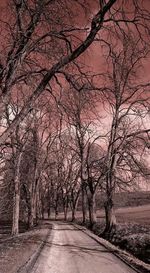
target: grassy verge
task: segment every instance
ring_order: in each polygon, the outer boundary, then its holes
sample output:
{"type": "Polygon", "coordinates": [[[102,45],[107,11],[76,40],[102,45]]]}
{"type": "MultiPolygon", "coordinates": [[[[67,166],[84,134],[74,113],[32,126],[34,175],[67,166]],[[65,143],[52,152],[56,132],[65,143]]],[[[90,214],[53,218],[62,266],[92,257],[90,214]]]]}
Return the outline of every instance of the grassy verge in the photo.
{"type": "MultiPolygon", "coordinates": [[[[143,225],[136,223],[131,223],[127,222],[129,223],[121,223],[117,224],[115,232],[114,233],[114,230],[112,234],[110,234],[109,242],[123,250],[127,251],[139,259],[148,264],[150,264],[150,232],[149,225],[143,225]]],[[[100,238],[104,228],[105,224],[104,221],[101,222],[94,225],[92,230],[94,234],[98,235],[100,238]]],[[[87,221],[86,226],[89,230],[89,224],[87,221]]],[[[79,222],[78,220],[78,224],[81,224],[80,220],[79,222]]]]}
{"type": "MultiPolygon", "coordinates": [[[[150,216],[149,218],[150,212],[150,206],[149,204],[141,206],[127,207],[119,208],[115,210],[117,221],[116,231],[111,234],[109,241],[120,248],[129,252],[139,259],[143,261],[148,264],[150,264],[150,216]]],[[[97,210],[98,223],[93,226],[93,232],[97,235],[101,237],[101,235],[104,229],[105,223],[105,215],[104,210],[97,210]]],[[[82,218],[82,214],[78,212],[78,222],[82,218]]],[[[85,227],[89,228],[88,221],[85,227]]]]}
{"type": "Polygon", "coordinates": [[[40,246],[45,239],[48,233],[50,226],[42,224],[41,226],[30,231],[23,233],[18,236],[14,237],[10,237],[6,239],[1,239],[0,242],[0,264],[1,272],[4,273],[16,273],[30,258],[40,246]]]}

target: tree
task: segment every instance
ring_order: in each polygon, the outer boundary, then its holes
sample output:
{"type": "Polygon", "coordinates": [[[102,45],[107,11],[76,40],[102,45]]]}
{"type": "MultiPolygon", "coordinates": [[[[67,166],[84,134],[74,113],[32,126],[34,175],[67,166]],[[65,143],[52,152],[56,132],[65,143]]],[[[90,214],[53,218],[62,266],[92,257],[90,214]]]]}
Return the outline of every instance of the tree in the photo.
{"type": "MultiPolygon", "coordinates": [[[[92,128],[93,123],[91,115],[92,111],[93,100],[92,96],[85,88],[80,88],[80,93],[74,88],[75,86],[72,87],[71,84],[69,89],[64,95],[59,103],[62,109],[65,113],[67,121],[66,122],[66,126],[69,127],[70,135],[70,143],[71,141],[70,149],[74,151],[77,155],[78,160],[80,167],[79,166],[80,174],[80,179],[82,199],[82,207],[83,219],[83,223],[85,223],[87,219],[87,197],[86,193],[87,181],[87,171],[86,166],[87,148],[90,138],[94,137],[94,133],[91,128],[92,128]]],[[[76,83],[77,88],[80,86],[76,83]]]]}
{"type": "MultiPolygon", "coordinates": [[[[71,2],[63,2],[60,9],[59,1],[41,1],[36,0],[33,4],[28,1],[23,2],[13,1],[12,3],[13,17],[11,24],[15,26],[13,30],[9,24],[5,23],[5,30],[8,25],[8,31],[11,42],[6,53],[4,64],[0,65],[3,67],[1,74],[2,82],[1,88],[2,94],[2,101],[7,104],[8,95],[14,87],[17,88],[18,84],[23,82],[27,83],[26,79],[31,75],[31,85],[27,84],[27,88],[33,88],[34,83],[36,86],[31,95],[27,98],[26,102],[7,130],[1,135],[0,140],[1,143],[5,141],[17,125],[22,121],[32,108],[35,101],[48,86],[56,74],[60,72],[61,69],[74,62],[79,56],[85,52],[95,39],[98,33],[103,35],[103,30],[112,26],[119,32],[125,32],[127,25],[132,31],[132,27],[141,38],[144,37],[149,21],[149,14],[147,9],[141,5],[141,0],[138,1],[132,0],[132,5],[133,14],[129,13],[128,9],[123,0],[121,2],[116,0],[101,1],[96,14],[91,21],[91,26],[85,39],[82,39],[81,43],[78,42],[78,34],[81,29],[72,27],[72,25],[66,26],[64,18],[70,22],[70,18],[67,14],[71,14],[74,19],[74,14],[70,8],[71,6],[71,2]],[[53,56],[50,55],[51,49],[51,44],[53,51],[56,44],[60,45],[63,42],[64,50],[57,52],[55,56],[59,56],[55,62],[53,60],[53,56]],[[41,58],[43,57],[43,54],[50,57],[50,64],[42,66],[41,58]],[[53,10],[54,17],[52,21],[49,14],[52,14],[51,10],[53,10]],[[119,8],[116,11],[117,5],[122,5],[121,12],[119,8]],[[42,27],[45,22],[46,26],[43,34],[42,27]],[[144,35],[142,37],[140,27],[144,30],[144,35]],[[46,44],[48,47],[48,52],[44,50],[46,44]],[[30,69],[30,63],[33,63],[32,69],[30,69]],[[53,30],[49,32],[49,26],[53,30]],[[35,52],[37,56],[35,59],[35,52]]],[[[83,5],[76,1],[76,4],[73,0],[74,7],[74,11],[76,6],[82,11],[83,5]]]]}
{"type": "Polygon", "coordinates": [[[136,81],[137,75],[139,76],[140,71],[139,64],[149,53],[144,44],[143,48],[139,40],[133,40],[133,36],[123,37],[122,47],[117,51],[109,45],[109,60],[110,64],[108,73],[105,79],[107,78],[103,93],[106,99],[106,103],[111,111],[110,133],[109,134],[106,158],[106,164],[107,168],[106,175],[106,200],[105,204],[106,218],[106,225],[105,232],[109,234],[116,225],[116,220],[113,208],[113,197],[116,187],[122,187],[123,180],[126,185],[130,184],[131,181],[135,181],[137,169],[137,167],[135,172],[135,164],[140,164],[140,155],[135,154],[134,157],[135,146],[139,144],[137,141],[140,136],[144,136],[144,134],[149,134],[150,128],[145,128],[144,119],[145,119],[143,115],[147,115],[147,110],[149,107],[149,100],[147,93],[149,84],[143,82],[141,83],[136,81]],[[122,174],[118,173],[120,168],[122,174]],[[127,157],[129,161],[128,163],[127,157]]]}
{"type": "MultiPolygon", "coordinates": [[[[1,18],[3,36],[2,55],[0,61],[0,84],[1,134],[0,139],[2,156],[1,165],[2,181],[7,176],[9,166],[13,167],[8,180],[2,183],[6,185],[5,191],[11,183],[14,195],[13,226],[13,234],[18,233],[19,211],[24,202],[27,213],[28,223],[31,228],[35,221],[44,214],[45,208],[48,208],[48,216],[53,205],[56,218],[59,209],[62,205],[66,219],[69,204],[72,210],[72,218],[74,219],[80,192],[82,196],[83,222],[87,220],[87,208],[89,208],[89,217],[92,226],[96,220],[94,206],[97,187],[101,185],[105,186],[106,196],[105,208],[106,212],[106,233],[111,231],[115,225],[115,216],[113,212],[113,195],[116,189],[135,184],[136,180],[147,176],[149,171],[143,159],[146,155],[149,145],[149,130],[145,122],[149,109],[149,100],[147,94],[149,90],[149,83],[140,79],[140,61],[148,56],[147,33],[149,26],[149,12],[146,4],[141,0],[130,0],[130,11],[128,1],[118,0],[95,1],[96,5],[94,9],[89,1],[37,0],[10,0],[8,8],[8,17],[4,20],[4,12],[1,18]],[[100,60],[104,61],[103,72],[91,73],[87,65],[87,51],[91,44],[94,51],[98,46],[105,57],[101,55],[100,60]],[[101,111],[105,114],[109,110],[111,118],[107,132],[103,137],[107,144],[101,143],[102,137],[94,123],[101,111]],[[102,149],[102,153],[96,154],[93,142],[97,135],[100,135],[95,143],[102,149]],[[98,11],[91,20],[92,10],[98,11]],[[138,146],[141,155],[136,155],[138,146]],[[12,158],[13,163],[9,165],[8,161],[12,158]],[[78,17],[82,17],[83,21],[79,22],[78,17]],[[134,77],[138,71],[138,80],[134,77]],[[83,55],[86,61],[83,66],[83,55]],[[102,110],[102,101],[105,109],[102,110]],[[144,155],[141,154],[144,146],[144,155]],[[88,28],[82,26],[88,24],[88,28]],[[67,143],[68,138],[71,143],[67,143]],[[46,197],[47,201],[42,200],[46,197]]],[[[9,202],[12,203],[12,197],[8,190],[9,202]]]]}
{"type": "Polygon", "coordinates": [[[102,187],[104,183],[105,169],[105,163],[104,165],[105,157],[105,153],[103,149],[100,145],[96,144],[95,141],[99,139],[99,141],[101,141],[100,136],[88,143],[87,154],[86,162],[87,176],[87,189],[86,187],[89,210],[89,220],[90,228],[92,229],[94,225],[97,221],[96,210],[96,197],[97,189],[102,187]]]}

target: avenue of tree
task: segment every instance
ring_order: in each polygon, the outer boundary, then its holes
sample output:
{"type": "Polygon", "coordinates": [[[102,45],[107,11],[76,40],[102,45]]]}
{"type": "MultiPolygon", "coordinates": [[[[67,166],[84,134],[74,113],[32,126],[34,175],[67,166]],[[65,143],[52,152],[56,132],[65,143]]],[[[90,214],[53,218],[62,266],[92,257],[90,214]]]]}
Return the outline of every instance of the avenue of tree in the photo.
{"type": "Polygon", "coordinates": [[[1,41],[0,50],[0,196],[0,218],[12,221],[12,236],[19,233],[19,221],[26,222],[29,228],[33,227],[40,218],[56,216],[63,212],[65,221],[71,215],[71,221],[76,221],[76,212],[80,206],[83,224],[89,221],[91,228],[97,222],[96,211],[96,197],[105,196],[104,208],[106,221],[104,235],[108,236],[117,224],[114,209],[114,192],[139,189],[143,183],[149,183],[150,172],[149,163],[150,135],[150,80],[147,70],[150,53],[149,43],[150,15],[150,6],[148,1],[136,0],[98,0],[92,1],[84,0],[9,0],[2,8],[0,14],[1,41]]]}

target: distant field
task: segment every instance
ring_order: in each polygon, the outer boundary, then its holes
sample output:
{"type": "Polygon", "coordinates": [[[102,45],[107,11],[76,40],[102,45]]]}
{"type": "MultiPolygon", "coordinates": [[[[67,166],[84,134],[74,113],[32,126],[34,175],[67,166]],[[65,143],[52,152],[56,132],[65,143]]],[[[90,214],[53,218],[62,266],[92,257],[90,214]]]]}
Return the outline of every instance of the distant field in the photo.
{"type": "MultiPolygon", "coordinates": [[[[133,207],[129,207],[119,208],[115,210],[116,215],[118,223],[119,222],[123,222],[121,223],[128,222],[135,222],[141,224],[149,224],[150,226],[150,204],[148,205],[139,206],[133,207]]],[[[97,210],[97,215],[99,220],[105,219],[104,218],[104,212],[103,210],[99,210],[98,212],[97,210]]]]}
{"type": "MultiPolygon", "coordinates": [[[[116,213],[117,221],[122,223],[129,222],[135,222],[141,225],[146,224],[150,225],[150,191],[137,191],[133,192],[124,192],[116,193],[114,197],[115,213],[116,213]]],[[[104,209],[103,211],[105,197],[102,193],[98,193],[97,197],[96,198],[97,210],[97,214],[99,221],[104,219],[105,218],[104,213],[104,209]]],[[[77,212],[77,217],[79,220],[82,216],[81,213],[82,212],[77,212]]],[[[79,203],[79,211],[81,210],[81,200],[79,203]]]]}
{"type": "MultiPolygon", "coordinates": [[[[132,192],[123,192],[115,193],[114,197],[114,201],[115,207],[129,207],[129,206],[133,207],[145,205],[150,205],[150,191],[136,191],[132,192]]],[[[103,193],[98,193],[96,199],[97,207],[99,208],[103,208],[103,204],[104,204],[105,197],[103,193]]]]}

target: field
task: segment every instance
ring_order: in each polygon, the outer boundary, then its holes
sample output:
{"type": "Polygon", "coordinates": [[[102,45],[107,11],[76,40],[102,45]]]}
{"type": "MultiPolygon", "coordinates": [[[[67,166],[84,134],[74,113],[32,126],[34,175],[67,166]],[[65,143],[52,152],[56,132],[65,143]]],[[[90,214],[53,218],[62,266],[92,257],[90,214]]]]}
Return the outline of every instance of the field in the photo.
{"type": "MultiPolygon", "coordinates": [[[[121,223],[130,222],[135,222],[142,225],[149,225],[150,227],[150,203],[149,205],[145,205],[133,207],[130,207],[116,208],[115,212],[116,214],[117,222],[121,223]]],[[[100,221],[104,219],[104,211],[102,210],[98,210],[97,212],[98,220],[100,221]]]]}
{"type": "MultiPolygon", "coordinates": [[[[149,225],[150,227],[150,204],[146,205],[145,205],[133,207],[128,207],[116,208],[115,211],[116,218],[118,223],[126,223],[130,222],[131,223],[136,223],[142,225],[149,225]]],[[[105,219],[105,214],[104,209],[97,209],[97,214],[98,222],[103,222],[105,219]]],[[[76,216],[77,220],[81,220],[82,218],[82,213],[80,209],[78,212],[77,210],[76,216]]],[[[60,213],[58,219],[63,219],[63,213],[60,213]]],[[[68,213],[68,218],[71,219],[71,212],[68,213]]]]}

